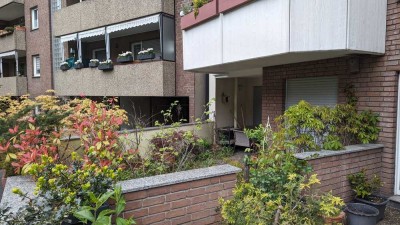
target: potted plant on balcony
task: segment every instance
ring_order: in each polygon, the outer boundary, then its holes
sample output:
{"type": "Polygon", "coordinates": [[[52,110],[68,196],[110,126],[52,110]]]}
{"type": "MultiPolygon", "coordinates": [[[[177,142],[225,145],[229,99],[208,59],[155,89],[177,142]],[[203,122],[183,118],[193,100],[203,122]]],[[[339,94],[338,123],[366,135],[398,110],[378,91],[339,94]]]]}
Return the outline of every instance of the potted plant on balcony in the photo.
{"type": "Polygon", "coordinates": [[[62,71],[66,71],[70,69],[69,64],[68,66],[68,62],[63,62],[60,64],[60,68],[62,71]]]}
{"type": "Polygon", "coordinates": [[[14,27],[5,27],[4,29],[8,34],[12,34],[14,31],[14,27]]]}
{"type": "Polygon", "coordinates": [[[353,174],[348,175],[348,179],[351,187],[356,194],[355,202],[366,204],[374,207],[379,210],[379,214],[377,218],[378,222],[384,218],[384,213],[389,200],[388,198],[375,194],[383,184],[380,179],[375,173],[370,180],[366,174],[366,170],[362,169],[360,172],[353,174]]]}
{"type": "Polygon", "coordinates": [[[118,63],[125,63],[132,62],[133,60],[133,56],[132,52],[128,51],[124,53],[118,55],[117,60],[118,63]]]}
{"type": "Polygon", "coordinates": [[[113,64],[112,60],[105,60],[107,61],[100,62],[98,66],[98,69],[101,70],[105,71],[109,71],[113,70],[113,64]]]}
{"type": "Polygon", "coordinates": [[[15,28],[16,31],[25,31],[26,29],[26,27],[22,25],[16,25],[15,28]]]}
{"type": "Polygon", "coordinates": [[[89,65],[90,68],[97,68],[99,65],[99,60],[97,59],[91,59],[89,65]]]}
{"type": "Polygon", "coordinates": [[[155,53],[153,48],[148,48],[147,50],[143,50],[138,53],[138,59],[141,60],[145,60],[154,59],[155,57],[155,53]]]}
{"type": "Polygon", "coordinates": [[[76,69],[80,69],[84,68],[84,66],[81,60],[77,60],[74,64],[74,68],[76,69]]]}

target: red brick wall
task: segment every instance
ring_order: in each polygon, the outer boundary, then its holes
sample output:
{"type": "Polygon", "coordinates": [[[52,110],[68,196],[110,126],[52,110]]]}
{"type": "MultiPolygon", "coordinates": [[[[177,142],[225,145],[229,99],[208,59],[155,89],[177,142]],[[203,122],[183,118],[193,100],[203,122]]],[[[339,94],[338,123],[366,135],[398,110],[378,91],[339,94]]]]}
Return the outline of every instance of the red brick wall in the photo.
{"type": "Polygon", "coordinates": [[[379,137],[379,142],[385,145],[383,152],[383,159],[382,179],[385,183],[384,192],[387,194],[393,194],[394,187],[395,165],[395,140],[396,134],[397,88],[398,77],[395,73],[400,70],[400,34],[399,30],[400,26],[400,6],[396,0],[388,0],[386,54],[382,56],[360,56],[360,72],[355,74],[349,72],[348,59],[346,57],[287,65],[264,68],[264,74],[263,81],[264,85],[263,102],[263,120],[265,123],[269,115],[271,119],[283,113],[285,100],[285,87],[286,79],[295,78],[326,76],[339,76],[339,102],[342,103],[345,101],[343,89],[348,82],[354,84],[356,91],[356,95],[359,99],[358,108],[362,110],[370,109],[380,115],[380,126],[382,130],[379,137]]]}
{"type": "Polygon", "coordinates": [[[43,94],[49,89],[53,89],[52,78],[52,53],[50,27],[50,1],[36,0],[25,1],[26,47],[27,45],[26,58],[27,64],[28,92],[33,97],[43,94]],[[32,56],[39,55],[41,62],[41,74],[40,78],[33,78],[33,73],[32,56]],[[31,31],[31,8],[38,7],[39,17],[39,29],[31,31]]]}
{"type": "MultiPolygon", "coordinates": [[[[188,0],[175,0],[175,18],[176,34],[176,96],[183,97],[189,97],[189,105],[190,117],[193,117],[195,114],[195,77],[195,73],[183,71],[183,48],[182,31],[180,27],[181,21],[180,12],[182,8],[182,3],[188,0]]],[[[204,103],[199,103],[202,104],[204,103]]]]}
{"type": "Polygon", "coordinates": [[[321,182],[319,188],[321,192],[328,192],[332,190],[333,194],[341,197],[347,202],[351,201],[354,197],[354,194],[350,187],[347,177],[347,175],[359,172],[362,168],[366,169],[369,176],[373,174],[380,174],[382,167],[382,147],[377,149],[374,149],[346,154],[310,160],[307,161],[313,168],[321,182]]]}
{"type": "Polygon", "coordinates": [[[192,225],[218,224],[221,220],[218,200],[220,197],[227,198],[232,196],[232,190],[236,184],[236,174],[222,176],[166,186],[134,192],[128,193],[124,196],[127,203],[125,211],[123,215],[126,218],[133,216],[138,225],[152,224],[157,225],[190,224],[192,225]]]}

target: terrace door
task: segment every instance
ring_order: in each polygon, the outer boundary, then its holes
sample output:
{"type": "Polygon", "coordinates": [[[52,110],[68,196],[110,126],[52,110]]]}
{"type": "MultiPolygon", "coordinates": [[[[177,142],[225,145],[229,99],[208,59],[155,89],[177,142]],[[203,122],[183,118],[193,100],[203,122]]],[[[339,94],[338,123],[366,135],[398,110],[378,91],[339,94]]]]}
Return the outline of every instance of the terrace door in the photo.
{"type": "Polygon", "coordinates": [[[262,123],[262,86],[255,86],[253,90],[253,125],[256,126],[257,126],[262,123]]]}

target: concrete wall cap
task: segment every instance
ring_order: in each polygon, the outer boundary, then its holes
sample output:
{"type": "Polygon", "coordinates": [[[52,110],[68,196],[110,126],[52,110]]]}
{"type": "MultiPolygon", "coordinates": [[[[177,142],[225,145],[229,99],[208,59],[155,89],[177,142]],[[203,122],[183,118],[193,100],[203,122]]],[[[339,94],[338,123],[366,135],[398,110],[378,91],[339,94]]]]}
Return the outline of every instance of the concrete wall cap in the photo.
{"type": "Polygon", "coordinates": [[[299,153],[295,154],[295,157],[299,159],[306,160],[311,160],[328,157],[342,155],[358,152],[371,150],[383,148],[385,146],[382,144],[361,144],[359,145],[354,145],[346,146],[344,150],[339,150],[335,151],[331,150],[323,150],[319,151],[307,152],[299,153]]]}

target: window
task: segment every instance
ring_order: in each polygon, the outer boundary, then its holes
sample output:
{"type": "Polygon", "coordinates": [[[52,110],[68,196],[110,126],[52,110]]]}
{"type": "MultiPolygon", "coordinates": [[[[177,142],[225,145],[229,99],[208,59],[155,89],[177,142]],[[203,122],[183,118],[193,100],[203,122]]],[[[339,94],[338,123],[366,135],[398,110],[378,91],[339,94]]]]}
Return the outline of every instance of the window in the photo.
{"type": "Polygon", "coordinates": [[[31,10],[31,29],[34,30],[39,28],[38,10],[38,8],[34,8],[32,9],[31,10]]]}
{"type": "Polygon", "coordinates": [[[312,78],[306,78],[288,79],[286,85],[286,103],[285,108],[287,109],[291,106],[296,104],[303,99],[313,105],[324,106],[335,106],[338,101],[338,77],[314,77],[312,78]]]}
{"type": "Polygon", "coordinates": [[[33,56],[33,77],[40,77],[40,57],[38,56],[33,56]]]}
{"type": "Polygon", "coordinates": [[[92,53],[92,59],[98,59],[99,61],[103,61],[107,60],[106,57],[107,59],[106,55],[106,51],[105,48],[100,48],[98,49],[94,49],[92,53]]]}
{"type": "Polygon", "coordinates": [[[138,43],[133,43],[131,48],[133,49],[131,50],[134,56],[134,59],[138,59],[138,53],[143,50],[142,47],[142,42],[136,42],[138,43]]]}

